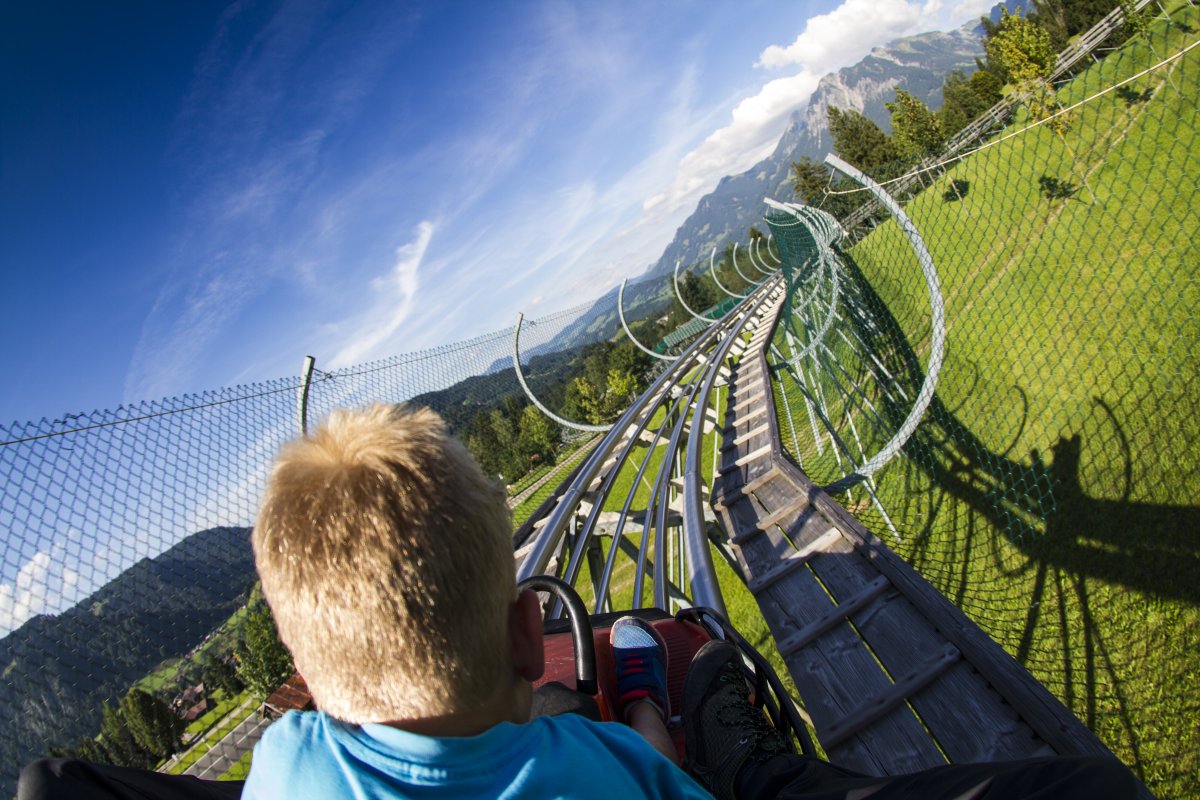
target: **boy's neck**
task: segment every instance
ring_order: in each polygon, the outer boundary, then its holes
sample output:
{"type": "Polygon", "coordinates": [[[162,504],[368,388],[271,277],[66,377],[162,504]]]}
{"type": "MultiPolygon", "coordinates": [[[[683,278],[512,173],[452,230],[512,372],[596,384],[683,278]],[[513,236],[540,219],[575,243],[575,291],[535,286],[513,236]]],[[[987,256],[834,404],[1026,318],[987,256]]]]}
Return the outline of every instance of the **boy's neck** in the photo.
{"type": "Polygon", "coordinates": [[[420,735],[439,738],[467,737],[481,734],[495,725],[504,722],[519,724],[529,722],[531,705],[531,686],[528,681],[519,680],[510,686],[501,685],[490,699],[476,708],[444,715],[392,721],[383,724],[420,735]]]}

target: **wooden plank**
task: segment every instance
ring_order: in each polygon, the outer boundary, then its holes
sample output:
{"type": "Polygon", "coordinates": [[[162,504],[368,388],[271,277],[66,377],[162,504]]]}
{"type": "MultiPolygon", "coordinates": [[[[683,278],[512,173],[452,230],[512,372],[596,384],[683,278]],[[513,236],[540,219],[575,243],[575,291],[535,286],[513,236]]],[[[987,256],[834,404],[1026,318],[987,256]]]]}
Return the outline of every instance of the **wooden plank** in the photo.
{"type": "Polygon", "coordinates": [[[737,446],[732,448],[727,445],[720,450],[724,463],[731,463],[731,459],[735,460],[739,457],[739,453],[746,453],[768,447],[768,455],[771,443],[768,437],[768,430],[766,426],[761,426],[757,429],[751,428],[749,424],[745,426],[738,426],[739,437],[734,438],[747,437],[737,446]]]}
{"type": "Polygon", "coordinates": [[[947,640],[961,651],[964,656],[1017,712],[1026,723],[1059,754],[1088,754],[1115,757],[1077,718],[1026,670],[906,563],[869,532],[852,516],[790,463],[783,461],[778,463],[781,470],[799,484],[816,507],[839,528],[912,603],[947,640]]]}
{"type": "MultiPolygon", "coordinates": [[[[738,416],[737,424],[742,424],[767,414],[768,407],[764,402],[764,405],[759,406],[744,414],[738,416]]],[[[768,395],[763,398],[765,400],[770,396],[768,395]]],[[[767,417],[772,420],[773,415],[767,417]]]]}
{"type": "MultiPolygon", "coordinates": [[[[734,544],[743,544],[752,538],[770,529],[780,521],[788,522],[806,509],[807,501],[802,498],[792,497],[789,502],[779,506],[773,511],[768,511],[752,495],[743,497],[742,504],[751,509],[751,514],[744,518],[750,522],[739,524],[735,529],[735,534],[731,540],[734,544]]],[[[787,555],[787,550],[778,554],[782,557],[787,555]]]]}
{"type": "Polygon", "coordinates": [[[781,655],[785,657],[807,646],[826,633],[845,622],[854,614],[863,609],[891,587],[886,577],[880,576],[869,583],[858,593],[831,608],[822,615],[783,641],[778,642],[777,647],[781,655]]]}
{"type": "MultiPolygon", "coordinates": [[[[798,688],[822,742],[828,727],[852,711],[864,693],[883,692],[891,683],[848,623],[842,623],[806,648],[783,658],[798,688]]],[[[891,710],[869,730],[858,732],[835,746],[826,746],[826,753],[832,761],[850,768],[874,774],[915,771],[941,765],[945,761],[921,724],[907,707],[902,706],[891,710]]],[[[766,590],[758,599],[765,618],[777,618],[771,630],[778,638],[796,626],[785,612],[801,605],[814,607],[815,597],[799,597],[795,587],[801,579],[813,580],[811,573],[802,570],[766,590]]],[[[820,586],[814,583],[813,594],[820,586]]]]}
{"type": "MultiPolygon", "coordinates": [[[[881,693],[892,683],[850,625],[843,622],[807,647],[784,659],[819,732],[857,708],[863,694],[881,693]]],[[[893,710],[869,730],[851,737],[827,754],[837,763],[870,774],[888,774],[876,753],[888,752],[893,762],[900,762],[908,772],[946,763],[922,726],[907,706],[893,710]]],[[[776,641],[781,641],[833,607],[831,599],[809,569],[799,569],[755,596],[776,641]]],[[[795,550],[775,529],[738,548],[751,580],[795,550]]],[[[750,524],[767,509],[755,507],[757,499],[752,497],[730,509],[732,525],[750,524]]]]}
{"type": "Polygon", "coordinates": [[[731,385],[737,388],[731,393],[728,399],[728,409],[734,409],[739,401],[747,398],[761,389],[764,379],[762,375],[756,374],[749,374],[744,370],[738,371],[731,385]]]}
{"type": "Polygon", "coordinates": [[[746,442],[752,438],[769,432],[769,426],[764,424],[754,428],[747,432],[740,435],[723,445],[722,453],[746,442]]]}
{"type": "MultiPolygon", "coordinates": [[[[909,699],[911,705],[952,762],[961,763],[1017,759],[1054,755],[1052,751],[978,673],[966,661],[953,666],[937,681],[909,699]]],[[[886,670],[894,677],[915,668],[923,654],[937,651],[947,645],[947,641],[917,610],[904,595],[897,592],[886,595],[869,609],[851,618],[855,626],[886,670]]],[[[848,595],[872,576],[879,574],[872,563],[844,539],[830,551],[833,555],[813,565],[814,571],[835,598],[848,595]]]]}
{"type": "Polygon", "coordinates": [[[961,653],[951,645],[946,645],[914,670],[901,678],[888,690],[880,695],[870,697],[851,713],[828,728],[823,743],[830,747],[835,747],[849,737],[859,733],[885,715],[892,709],[906,702],[907,697],[935,680],[961,658],[961,653]]]}
{"type": "Polygon", "coordinates": [[[757,392],[737,403],[733,407],[735,413],[753,403],[761,401],[765,395],[765,391],[759,384],[751,388],[757,392]]]}
{"type": "Polygon", "coordinates": [[[737,502],[779,476],[779,470],[772,465],[772,469],[749,483],[739,484],[733,488],[729,488],[719,493],[714,491],[712,504],[714,508],[720,508],[737,502]]]}
{"type": "Polygon", "coordinates": [[[779,507],[765,515],[760,517],[757,524],[759,528],[767,529],[787,519],[793,518],[802,510],[808,506],[807,498],[801,497],[793,497],[788,503],[779,507]]]}
{"type": "MultiPolygon", "coordinates": [[[[775,468],[773,460],[768,454],[749,463],[744,468],[745,481],[750,482],[768,473],[775,468]]],[[[771,447],[768,443],[767,447],[771,447]]]]}
{"type": "Polygon", "coordinates": [[[765,532],[763,528],[756,524],[745,528],[735,529],[734,535],[729,540],[736,545],[744,545],[753,538],[760,535],[765,532]]]}
{"type": "Polygon", "coordinates": [[[756,593],[789,574],[793,571],[802,567],[815,555],[820,553],[831,543],[841,539],[841,533],[834,528],[830,528],[827,532],[792,555],[787,557],[776,566],[771,568],[766,572],[748,582],[748,587],[752,593],[756,593]]]}
{"type": "Polygon", "coordinates": [[[757,449],[739,456],[731,463],[724,464],[719,470],[719,474],[725,474],[731,471],[735,468],[747,465],[754,461],[761,459],[768,461],[771,451],[771,446],[768,444],[757,449]]]}

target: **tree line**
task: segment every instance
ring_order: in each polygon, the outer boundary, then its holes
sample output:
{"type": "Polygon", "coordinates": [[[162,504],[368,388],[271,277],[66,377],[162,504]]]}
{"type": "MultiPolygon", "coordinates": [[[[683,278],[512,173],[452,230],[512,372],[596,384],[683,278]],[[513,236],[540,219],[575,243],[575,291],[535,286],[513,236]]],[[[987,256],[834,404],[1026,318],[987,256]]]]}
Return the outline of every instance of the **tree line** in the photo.
{"type": "MultiPolygon", "coordinates": [[[[650,385],[657,362],[621,332],[615,337],[570,350],[532,357],[524,372],[540,401],[566,419],[596,425],[611,423],[650,385]]],[[[562,451],[562,428],[529,402],[521,392],[508,392],[468,410],[460,403],[450,424],[486,472],[512,484],[536,468],[556,463],[562,451]]],[[[734,247],[729,243],[719,255],[716,268],[719,277],[714,279],[706,262],[680,274],[679,296],[672,290],[670,302],[655,300],[647,317],[628,324],[639,343],[650,348],[693,319],[683,303],[700,314],[730,297],[721,287],[737,294],[746,294],[751,287],[734,266],[734,247]]],[[[743,246],[735,255],[742,274],[758,277],[743,246]]]]}
{"type": "MultiPolygon", "coordinates": [[[[529,367],[530,376],[550,369],[557,374],[557,381],[539,381],[536,390],[540,400],[566,419],[594,424],[611,423],[648,384],[652,360],[622,334],[620,338],[591,344],[568,353],[533,358],[529,367]]],[[[521,395],[513,393],[501,397],[494,407],[482,407],[466,420],[458,434],[486,473],[498,476],[508,484],[514,483],[533,469],[556,463],[562,449],[562,428],[521,395]]]]}

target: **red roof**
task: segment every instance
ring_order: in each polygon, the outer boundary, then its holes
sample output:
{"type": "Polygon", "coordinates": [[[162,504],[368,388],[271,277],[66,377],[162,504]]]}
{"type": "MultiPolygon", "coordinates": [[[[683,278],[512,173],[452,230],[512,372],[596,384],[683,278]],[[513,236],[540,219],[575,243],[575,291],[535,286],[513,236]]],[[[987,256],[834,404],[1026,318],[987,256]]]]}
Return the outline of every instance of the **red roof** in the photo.
{"type": "Polygon", "coordinates": [[[297,673],[290,678],[270,695],[264,702],[264,713],[273,716],[282,716],[287,710],[307,710],[314,706],[313,699],[303,678],[297,673]]]}
{"type": "Polygon", "coordinates": [[[188,722],[192,722],[206,711],[208,707],[208,703],[206,699],[202,699],[187,710],[182,719],[188,722]]]}

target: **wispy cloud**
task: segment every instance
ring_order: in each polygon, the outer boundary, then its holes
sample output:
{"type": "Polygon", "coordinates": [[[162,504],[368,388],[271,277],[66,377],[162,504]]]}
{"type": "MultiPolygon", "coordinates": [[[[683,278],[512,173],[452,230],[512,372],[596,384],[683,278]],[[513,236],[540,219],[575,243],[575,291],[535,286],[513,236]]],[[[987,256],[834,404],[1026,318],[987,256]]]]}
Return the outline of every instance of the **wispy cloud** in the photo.
{"type": "Polygon", "coordinates": [[[329,137],[343,135],[358,120],[368,91],[411,25],[410,15],[373,10],[332,16],[321,2],[289,4],[263,22],[252,7],[241,3],[229,6],[218,26],[218,32],[195,66],[191,88],[181,103],[169,155],[178,170],[179,226],[160,273],[163,277],[158,297],[146,317],[126,375],[124,395],[127,402],[197,389],[197,374],[238,374],[268,342],[234,334],[237,327],[260,329],[285,313],[266,296],[316,290],[321,265],[311,259],[321,238],[337,220],[317,218],[320,195],[328,191],[329,137]]]}
{"type": "Polygon", "coordinates": [[[389,271],[371,282],[373,310],[359,316],[355,330],[330,361],[331,368],[338,368],[366,360],[373,355],[380,355],[376,350],[382,343],[388,343],[396,332],[411,314],[420,285],[419,270],[436,228],[431,221],[423,221],[418,225],[415,239],[397,248],[394,262],[389,271]]]}

